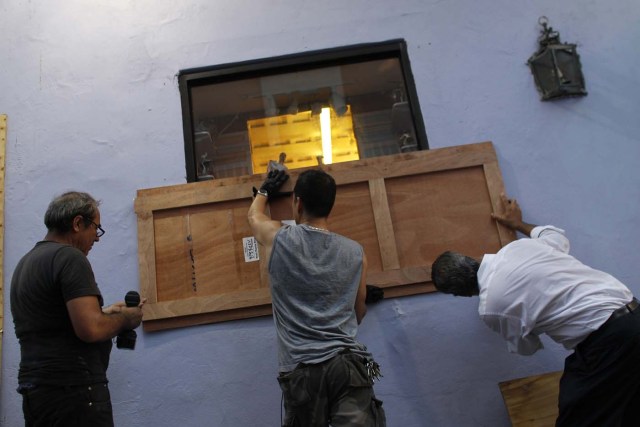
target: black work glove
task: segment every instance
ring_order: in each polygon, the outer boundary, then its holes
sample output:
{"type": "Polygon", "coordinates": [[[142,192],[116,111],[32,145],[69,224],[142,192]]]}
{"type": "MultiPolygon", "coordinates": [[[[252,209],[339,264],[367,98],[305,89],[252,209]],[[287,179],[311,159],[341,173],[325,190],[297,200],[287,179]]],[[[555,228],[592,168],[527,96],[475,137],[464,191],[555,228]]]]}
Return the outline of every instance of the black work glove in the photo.
{"type": "Polygon", "coordinates": [[[288,180],[289,176],[286,172],[287,171],[279,169],[281,170],[273,170],[268,173],[267,177],[258,191],[254,186],[253,191],[254,197],[259,193],[266,193],[268,198],[276,195],[279,191],[283,184],[288,180]]]}
{"type": "Polygon", "coordinates": [[[375,303],[383,299],[384,297],[384,291],[382,288],[372,285],[366,285],[366,296],[365,303],[367,304],[371,303],[375,303]]]}

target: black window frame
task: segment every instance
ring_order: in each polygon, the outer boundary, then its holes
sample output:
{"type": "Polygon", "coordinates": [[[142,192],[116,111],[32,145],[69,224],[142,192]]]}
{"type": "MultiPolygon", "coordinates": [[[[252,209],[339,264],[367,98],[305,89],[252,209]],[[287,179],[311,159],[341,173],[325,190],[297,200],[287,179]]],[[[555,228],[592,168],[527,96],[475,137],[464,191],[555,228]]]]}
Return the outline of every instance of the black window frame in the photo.
{"type": "Polygon", "coordinates": [[[193,117],[191,98],[191,89],[198,86],[221,83],[236,80],[288,73],[326,67],[364,62],[379,59],[397,58],[401,66],[401,72],[404,79],[406,94],[413,123],[419,150],[428,150],[429,146],[407,50],[407,42],[401,38],[388,41],[345,46],[245,61],[211,66],[192,68],[180,70],[177,76],[181,101],[186,171],[186,178],[188,183],[197,181],[197,160],[195,156],[193,117]]]}

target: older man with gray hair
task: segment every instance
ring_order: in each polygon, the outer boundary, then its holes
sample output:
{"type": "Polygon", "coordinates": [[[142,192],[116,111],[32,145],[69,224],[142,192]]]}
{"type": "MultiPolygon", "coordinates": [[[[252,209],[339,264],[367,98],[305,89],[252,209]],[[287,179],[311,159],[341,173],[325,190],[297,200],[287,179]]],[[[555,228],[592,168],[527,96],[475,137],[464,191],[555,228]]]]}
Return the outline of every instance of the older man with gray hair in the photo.
{"type": "Polygon", "coordinates": [[[127,307],[124,301],[103,308],[103,300],[87,256],[92,247],[104,233],[100,221],[99,202],[86,192],[67,192],[53,199],[45,214],[44,221],[48,231],[45,237],[19,261],[13,274],[10,292],[10,302],[16,333],[21,349],[21,358],[18,376],[18,392],[22,394],[25,427],[59,426],[72,427],[113,427],[112,409],[106,374],[113,339],[121,332],[134,329],[141,323],[143,302],[134,307],[127,307]]]}

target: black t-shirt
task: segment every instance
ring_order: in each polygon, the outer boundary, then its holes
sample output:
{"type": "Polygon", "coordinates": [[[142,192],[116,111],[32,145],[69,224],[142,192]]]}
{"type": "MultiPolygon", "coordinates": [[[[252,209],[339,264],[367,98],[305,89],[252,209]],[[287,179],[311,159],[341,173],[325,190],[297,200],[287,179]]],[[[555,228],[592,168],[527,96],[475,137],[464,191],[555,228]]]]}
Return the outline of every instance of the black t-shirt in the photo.
{"type": "Polygon", "coordinates": [[[89,261],[81,251],[71,246],[49,241],[41,241],[20,260],[13,274],[10,293],[10,302],[16,333],[21,349],[21,359],[18,379],[20,383],[68,385],[88,384],[97,382],[106,381],[106,373],[112,344],[111,340],[98,343],[85,343],[76,336],[65,303],[72,299],[84,296],[96,296],[101,307],[103,300],[95,280],[89,261]]]}

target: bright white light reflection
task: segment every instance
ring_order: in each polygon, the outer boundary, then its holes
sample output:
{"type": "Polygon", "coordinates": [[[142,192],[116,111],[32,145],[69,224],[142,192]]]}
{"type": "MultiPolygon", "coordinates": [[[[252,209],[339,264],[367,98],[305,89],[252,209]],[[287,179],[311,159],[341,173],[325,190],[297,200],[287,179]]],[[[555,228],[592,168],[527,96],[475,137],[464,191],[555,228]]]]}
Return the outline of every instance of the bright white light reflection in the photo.
{"type": "Polygon", "coordinates": [[[330,108],[322,108],[320,115],[320,120],[322,141],[323,161],[324,164],[332,164],[332,148],[331,129],[330,108]]]}

